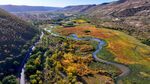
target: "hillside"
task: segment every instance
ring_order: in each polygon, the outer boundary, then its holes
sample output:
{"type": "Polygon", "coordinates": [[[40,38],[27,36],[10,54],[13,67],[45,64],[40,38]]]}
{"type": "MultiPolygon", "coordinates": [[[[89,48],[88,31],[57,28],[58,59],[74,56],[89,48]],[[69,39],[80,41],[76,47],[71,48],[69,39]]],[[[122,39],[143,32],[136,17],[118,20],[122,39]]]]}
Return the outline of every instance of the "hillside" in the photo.
{"type": "Polygon", "coordinates": [[[63,17],[65,15],[62,13],[48,12],[27,12],[25,13],[13,13],[13,14],[22,19],[28,22],[34,22],[40,20],[48,20],[60,17],[63,17]]]}
{"type": "Polygon", "coordinates": [[[39,11],[50,11],[60,9],[59,7],[51,7],[37,6],[24,6],[10,5],[0,5],[0,9],[1,8],[9,12],[26,12],[39,11]]]}
{"type": "Polygon", "coordinates": [[[86,13],[89,13],[89,11],[91,15],[97,15],[101,16],[110,15],[114,15],[119,17],[122,16],[133,16],[137,14],[138,15],[140,13],[148,12],[150,3],[149,0],[121,0],[114,2],[101,6],[102,5],[98,5],[92,8],[87,10],[86,13]]]}
{"type": "Polygon", "coordinates": [[[95,6],[97,5],[78,5],[76,6],[68,6],[62,9],[58,10],[60,12],[84,12],[90,8],[94,7],[95,6]]]}
{"type": "MultiPolygon", "coordinates": [[[[23,21],[19,19],[15,16],[1,9],[0,10],[0,37],[1,35],[0,42],[0,73],[0,80],[4,75],[8,75],[13,73],[17,74],[17,72],[16,72],[19,65],[21,64],[24,57],[23,57],[26,52],[27,48],[32,44],[30,40],[32,40],[38,33],[39,32],[30,25],[24,21],[23,21]]],[[[34,42],[33,40],[32,42],[34,42]]]]}
{"type": "Polygon", "coordinates": [[[64,10],[67,12],[77,12],[86,14],[92,17],[88,18],[90,17],[87,18],[90,19],[93,24],[97,25],[97,27],[103,27],[111,29],[119,30],[127,33],[128,34],[133,36],[141,40],[142,40],[143,43],[149,44],[150,44],[150,40],[149,42],[150,36],[150,21],[149,23],[150,17],[150,4],[149,0],[118,0],[120,1],[115,1],[110,3],[106,3],[97,5],[89,5],[81,6],[83,5],[77,6],[69,6],[65,8],[64,8],[60,10],[64,10]],[[148,40],[148,43],[147,42],[148,40]]]}
{"type": "MultiPolygon", "coordinates": [[[[128,33],[128,34],[133,36],[139,39],[149,39],[150,37],[150,32],[149,34],[150,28],[149,22],[150,16],[150,4],[149,0],[120,0],[115,2],[114,2],[101,6],[103,5],[98,5],[87,10],[83,13],[89,14],[91,16],[95,17],[97,20],[96,24],[100,26],[98,27],[107,27],[124,31],[128,33]],[[97,21],[98,19],[99,21],[97,21]]],[[[94,21],[95,19],[91,20],[94,21]]]]}

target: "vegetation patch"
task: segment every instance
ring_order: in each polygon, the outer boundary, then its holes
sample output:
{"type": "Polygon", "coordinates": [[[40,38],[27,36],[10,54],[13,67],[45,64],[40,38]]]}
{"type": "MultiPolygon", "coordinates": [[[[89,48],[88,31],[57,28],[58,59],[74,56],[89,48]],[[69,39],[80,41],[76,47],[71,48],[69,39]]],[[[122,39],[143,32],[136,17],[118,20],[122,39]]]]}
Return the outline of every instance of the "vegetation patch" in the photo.
{"type": "Polygon", "coordinates": [[[86,33],[87,33],[91,32],[88,30],[83,31],[86,33]]]}
{"type": "MultiPolygon", "coordinates": [[[[79,37],[85,37],[87,36],[85,32],[83,32],[87,30],[92,31],[89,34],[89,36],[96,38],[103,39],[108,43],[108,46],[105,45],[102,49],[98,55],[99,57],[106,60],[113,61],[125,64],[129,66],[130,69],[131,67],[132,73],[122,82],[125,82],[127,84],[133,84],[132,80],[138,80],[140,81],[135,81],[135,83],[140,84],[141,84],[140,80],[139,79],[142,75],[141,76],[140,72],[144,72],[138,67],[140,66],[133,66],[135,65],[139,65],[143,67],[143,68],[147,68],[146,70],[150,71],[149,62],[150,64],[149,54],[150,56],[150,47],[141,43],[141,42],[134,38],[124,33],[114,30],[107,29],[103,28],[95,28],[94,26],[86,24],[82,24],[73,28],[61,28],[62,34],[65,35],[71,34],[73,33],[77,35],[79,37]],[[140,71],[134,71],[135,69],[140,71]],[[140,77],[139,75],[140,73],[140,77]]],[[[142,80],[144,81],[145,83],[143,84],[147,84],[146,80],[147,81],[149,81],[149,78],[146,78],[142,80]]]]}
{"type": "MultiPolygon", "coordinates": [[[[73,40],[62,37],[58,37],[50,36],[48,34],[43,37],[43,39],[37,44],[36,48],[32,53],[32,54],[29,59],[26,66],[25,71],[26,78],[30,80],[27,82],[29,82],[33,84],[36,83],[40,84],[41,83],[48,83],[46,84],[53,83],[63,83],[81,84],[82,81],[84,81],[88,82],[89,81],[81,77],[95,75],[95,77],[99,77],[99,76],[111,83],[113,83],[113,81],[109,74],[112,74],[107,71],[108,70],[95,68],[90,67],[92,59],[92,55],[91,54],[83,55],[79,55],[83,52],[93,53],[94,47],[93,48],[91,44],[86,41],[81,41],[73,40]],[[80,51],[77,56],[76,52],[79,51],[80,51]],[[80,76],[81,80],[77,80],[80,76]]],[[[100,63],[96,63],[94,62],[97,67],[99,67],[102,65],[104,64],[98,65],[100,63]]],[[[91,78],[91,80],[94,80],[94,78],[91,78]]],[[[101,80],[101,79],[97,80],[97,82],[101,80]]]]}
{"type": "Polygon", "coordinates": [[[18,73],[20,73],[20,68],[22,65],[22,60],[24,60],[27,53],[31,45],[33,45],[39,38],[39,32],[35,27],[24,21],[19,19],[15,16],[1,9],[0,10],[0,80],[1,80],[6,76],[10,75],[14,75],[18,76],[18,73]]]}
{"type": "Polygon", "coordinates": [[[121,80],[126,84],[148,84],[150,80],[150,76],[147,75],[150,74],[149,69],[149,68],[144,67],[146,66],[135,64],[131,64],[133,65],[128,65],[131,70],[131,74],[130,72],[129,76],[126,77],[121,80]]]}

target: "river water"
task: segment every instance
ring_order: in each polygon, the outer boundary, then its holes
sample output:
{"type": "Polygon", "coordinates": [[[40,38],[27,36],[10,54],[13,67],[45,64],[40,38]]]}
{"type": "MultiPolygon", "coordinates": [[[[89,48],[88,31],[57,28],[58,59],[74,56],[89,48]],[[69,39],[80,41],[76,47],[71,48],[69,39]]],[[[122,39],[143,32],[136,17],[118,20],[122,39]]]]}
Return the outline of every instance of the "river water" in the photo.
{"type": "MultiPolygon", "coordinates": [[[[102,48],[102,47],[105,43],[105,42],[99,39],[95,38],[91,38],[89,39],[95,40],[99,42],[98,47],[98,49],[92,54],[94,59],[100,62],[112,65],[118,68],[118,70],[119,68],[122,73],[116,77],[115,78],[116,83],[118,84],[120,81],[117,81],[120,79],[126,76],[130,73],[130,69],[126,66],[122,64],[117,63],[108,61],[98,58],[96,54],[100,52],[102,48]]],[[[72,34],[74,39],[80,40],[84,40],[85,39],[76,38],[78,37],[74,34],[72,34]]]]}

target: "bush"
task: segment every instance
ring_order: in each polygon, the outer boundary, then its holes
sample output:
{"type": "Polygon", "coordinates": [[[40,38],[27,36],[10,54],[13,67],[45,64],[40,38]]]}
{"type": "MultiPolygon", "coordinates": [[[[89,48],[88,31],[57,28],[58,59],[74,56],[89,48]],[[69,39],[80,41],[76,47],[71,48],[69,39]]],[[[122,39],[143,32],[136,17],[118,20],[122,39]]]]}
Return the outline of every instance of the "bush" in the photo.
{"type": "Polygon", "coordinates": [[[19,62],[15,61],[12,63],[15,65],[19,65],[19,62]]]}
{"type": "Polygon", "coordinates": [[[16,80],[16,77],[14,75],[10,75],[10,76],[5,77],[2,81],[3,84],[18,84],[16,80]]]}
{"type": "Polygon", "coordinates": [[[86,33],[87,33],[91,32],[88,30],[83,31],[86,33]]]}
{"type": "Polygon", "coordinates": [[[80,49],[81,52],[86,52],[94,50],[94,47],[90,45],[82,45],[80,49]]]}
{"type": "Polygon", "coordinates": [[[30,75],[30,74],[34,74],[36,70],[36,67],[31,65],[27,65],[25,69],[25,73],[28,78],[30,75]]]}
{"type": "Polygon", "coordinates": [[[150,39],[145,39],[147,40],[142,40],[142,43],[150,46],[150,39]]]}
{"type": "Polygon", "coordinates": [[[76,26],[72,23],[67,23],[69,24],[64,25],[64,27],[72,27],[76,26]]]}

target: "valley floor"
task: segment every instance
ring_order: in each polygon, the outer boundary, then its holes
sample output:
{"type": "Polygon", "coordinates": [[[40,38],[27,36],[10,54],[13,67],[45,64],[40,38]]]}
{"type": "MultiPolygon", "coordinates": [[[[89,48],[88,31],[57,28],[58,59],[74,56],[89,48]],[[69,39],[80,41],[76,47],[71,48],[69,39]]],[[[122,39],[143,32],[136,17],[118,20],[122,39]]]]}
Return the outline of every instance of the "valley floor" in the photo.
{"type": "Polygon", "coordinates": [[[76,84],[113,84],[117,82],[123,84],[148,84],[150,80],[150,65],[149,67],[150,60],[149,55],[150,57],[150,47],[141,43],[141,42],[134,38],[122,32],[114,30],[102,28],[97,28],[93,25],[90,24],[83,20],[74,20],[74,19],[64,23],[64,25],[52,24],[47,24],[40,27],[43,28],[44,35],[42,39],[37,45],[35,49],[29,59],[26,66],[25,71],[26,79],[27,77],[29,83],[33,84],[37,83],[42,84],[54,83],[61,84],[69,84],[67,83],[76,84]],[[97,39],[101,39],[100,44],[104,41],[106,43],[102,45],[102,49],[100,51],[96,51],[101,47],[98,46],[100,41],[91,39],[92,38],[97,39]],[[93,54],[94,58],[102,60],[100,62],[93,59],[92,56],[93,54]],[[72,22],[77,22],[73,25],[72,22]],[[71,39],[74,37],[76,39],[71,39]],[[91,53],[96,53],[94,54],[91,53]]]}
{"type": "Polygon", "coordinates": [[[130,68],[132,72],[126,77],[123,78],[122,81],[125,84],[134,84],[132,83],[139,84],[148,84],[148,83],[150,80],[150,65],[149,67],[150,59],[149,57],[150,53],[150,47],[143,44],[139,41],[132,37],[121,32],[113,30],[101,28],[96,28],[93,26],[86,23],[82,24],[81,24],[75,27],[61,28],[60,29],[63,35],[68,35],[74,33],[80,38],[92,37],[101,39],[105,40],[108,44],[103,47],[102,51],[99,51],[101,52],[97,54],[99,57],[105,60],[113,61],[119,63],[125,64],[126,65],[130,68]],[[84,31],[89,31],[88,33],[84,31]]]}

